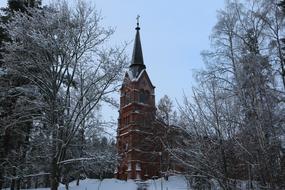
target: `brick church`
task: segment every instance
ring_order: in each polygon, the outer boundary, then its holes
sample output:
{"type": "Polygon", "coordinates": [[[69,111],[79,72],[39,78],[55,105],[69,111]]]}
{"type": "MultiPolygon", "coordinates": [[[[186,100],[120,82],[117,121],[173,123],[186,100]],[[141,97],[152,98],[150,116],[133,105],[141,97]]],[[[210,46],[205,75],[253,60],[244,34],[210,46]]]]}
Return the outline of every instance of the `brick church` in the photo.
{"type": "Polygon", "coordinates": [[[161,126],[156,121],[155,92],[155,88],[150,79],[146,70],[146,67],[144,63],[140,35],[140,30],[139,23],[137,23],[132,60],[128,70],[125,75],[121,88],[120,105],[117,134],[117,147],[119,158],[119,165],[115,173],[116,178],[125,180],[128,179],[147,179],[161,176],[162,148],[162,144],[159,137],[162,130],[161,126]]]}

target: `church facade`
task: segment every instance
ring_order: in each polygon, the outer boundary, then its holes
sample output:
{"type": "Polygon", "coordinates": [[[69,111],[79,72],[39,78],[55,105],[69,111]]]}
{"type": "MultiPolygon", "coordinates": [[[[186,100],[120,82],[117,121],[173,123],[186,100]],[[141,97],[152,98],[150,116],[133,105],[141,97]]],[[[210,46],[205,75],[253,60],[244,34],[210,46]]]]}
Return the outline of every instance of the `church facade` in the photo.
{"type": "Polygon", "coordinates": [[[131,64],[128,71],[126,72],[120,91],[121,94],[120,99],[120,104],[117,134],[117,147],[119,159],[119,165],[115,173],[116,178],[124,180],[129,179],[148,179],[154,177],[159,177],[161,173],[162,144],[159,137],[160,129],[159,125],[155,124],[155,114],[156,110],[155,103],[155,88],[150,79],[146,70],[146,67],[144,63],[140,35],[140,30],[139,23],[137,23],[135,40],[131,64]]]}

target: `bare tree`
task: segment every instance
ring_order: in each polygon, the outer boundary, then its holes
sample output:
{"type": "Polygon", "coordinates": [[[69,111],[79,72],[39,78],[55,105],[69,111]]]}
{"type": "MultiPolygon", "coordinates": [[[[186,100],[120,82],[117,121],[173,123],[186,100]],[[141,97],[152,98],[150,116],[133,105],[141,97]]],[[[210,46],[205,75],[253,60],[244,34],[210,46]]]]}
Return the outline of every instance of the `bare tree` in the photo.
{"type": "Polygon", "coordinates": [[[282,84],[282,61],[277,40],[281,30],[282,17],[279,17],[277,8],[273,1],[227,1],[225,8],[218,13],[218,21],[214,28],[211,38],[212,42],[211,51],[206,51],[202,53],[207,68],[197,73],[198,87],[193,90],[194,94],[192,98],[186,98],[184,104],[180,106],[181,124],[180,128],[185,133],[185,138],[177,140],[178,146],[170,152],[183,164],[189,168],[189,174],[195,183],[216,180],[225,189],[235,188],[234,179],[249,180],[251,188],[255,188],[252,181],[257,181],[260,186],[274,188],[282,186],[281,179],[283,175],[281,163],[282,157],[282,151],[280,139],[284,133],[283,121],[284,109],[282,102],[284,93],[277,84],[282,84]],[[281,75],[275,75],[277,69],[281,75]],[[274,43],[278,45],[272,47],[274,43]]]}
{"type": "Polygon", "coordinates": [[[4,60],[8,67],[28,78],[39,88],[42,95],[44,104],[40,105],[43,110],[42,122],[47,126],[52,133],[51,144],[51,154],[49,155],[51,159],[51,189],[57,189],[60,179],[60,163],[65,160],[66,153],[71,141],[75,136],[80,128],[84,128],[86,118],[101,101],[108,100],[108,94],[117,90],[117,83],[120,78],[126,62],[126,58],[121,48],[106,48],[105,43],[114,32],[112,29],[106,29],[100,26],[101,17],[94,9],[89,7],[83,2],[79,2],[75,9],[71,9],[66,2],[63,1],[41,10],[29,9],[29,14],[16,13],[12,21],[5,26],[11,37],[12,42],[6,44],[7,53],[4,56],[4,60]]]}
{"type": "Polygon", "coordinates": [[[166,95],[164,95],[159,101],[157,107],[157,116],[158,120],[159,120],[163,122],[167,125],[172,125],[176,123],[177,121],[177,114],[175,110],[173,110],[174,106],[172,100],[166,95]]]}

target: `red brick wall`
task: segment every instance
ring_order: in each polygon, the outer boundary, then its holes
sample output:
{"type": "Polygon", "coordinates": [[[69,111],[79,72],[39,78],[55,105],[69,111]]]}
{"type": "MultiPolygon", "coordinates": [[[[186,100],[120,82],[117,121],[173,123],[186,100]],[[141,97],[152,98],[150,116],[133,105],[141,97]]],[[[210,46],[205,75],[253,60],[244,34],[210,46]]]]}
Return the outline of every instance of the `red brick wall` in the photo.
{"type": "Polygon", "coordinates": [[[139,176],[143,179],[151,178],[154,176],[159,176],[160,168],[160,158],[158,152],[161,152],[161,146],[156,135],[156,130],[153,124],[155,119],[155,102],[154,89],[145,71],[137,81],[131,81],[126,78],[125,79],[121,89],[120,106],[118,124],[119,122],[117,133],[117,145],[118,153],[120,157],[118,170],[116,176],[119,179],[135,179],[139,176]],[[140,100],[146,100],[143,102],[140,100]]]}

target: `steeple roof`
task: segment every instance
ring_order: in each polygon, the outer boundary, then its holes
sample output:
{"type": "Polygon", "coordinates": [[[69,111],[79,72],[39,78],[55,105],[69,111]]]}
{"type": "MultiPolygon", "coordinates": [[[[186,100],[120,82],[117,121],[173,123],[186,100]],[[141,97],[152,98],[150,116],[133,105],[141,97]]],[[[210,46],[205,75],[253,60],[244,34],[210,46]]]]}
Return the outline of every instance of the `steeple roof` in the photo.
{"type": "Polygon", "coordinates": [[[140,37],[140,32],[139,22],[137,22],[136,33],[134,45],[132,59],[130,67],[130,70],[135,78],[136,77],[140,74],[140,72],[146,68],[144,64],[143,57],[141,42],[140,37]]]}

